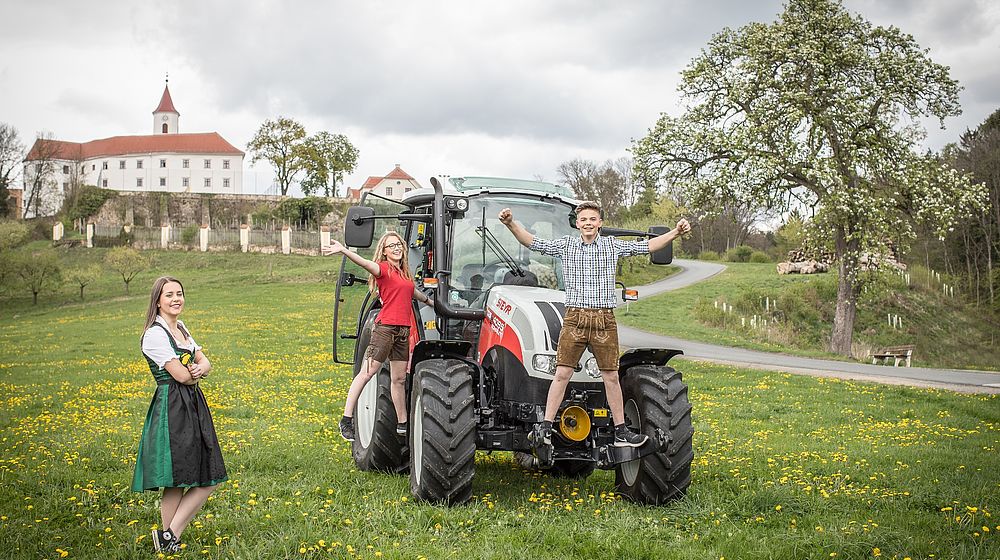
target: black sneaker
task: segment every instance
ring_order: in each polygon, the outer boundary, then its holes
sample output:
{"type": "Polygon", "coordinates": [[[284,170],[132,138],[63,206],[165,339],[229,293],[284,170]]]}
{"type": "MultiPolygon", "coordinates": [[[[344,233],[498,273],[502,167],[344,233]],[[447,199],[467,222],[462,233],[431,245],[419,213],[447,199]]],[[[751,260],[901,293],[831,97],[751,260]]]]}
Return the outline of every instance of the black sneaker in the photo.
{"type": "Polygon", "coordinates": [[[162,552],[171,554],[174,553],[178,553],[182,551],[183,547],[180,542],[178,538],[175,537],[162,547],[162,552]]]}
{"type": "Polygon", "coordinates": [[[545,468],[552,467],[554,451],[552,440],[553,429],[551,424],[543,423],[536,426],[532,432],[528,434],[528,438],[534,448],[536,456],[538,460],[538,466],[545,468]]]}
{"type": "Polygon", "coordinates": [[[163,531],[156,529],[152,529],[152,542],[156,552],[166,551],[166,549],[175,539],[174,535],[168,530],[163,531]]]}
{"type": "Polygon", "coordinates": [[[627,427],[623,426],[615,429],[615,433],[614,446],[621,447],[639,447],[646,443],[649,439],[648,435],[634,433],[627,427]]]}
{"type": "Polygon", "coordinates": [[[408,423],[396,423],[396,434],[401,437],[405,437],[408,432],[408,423]]]}
{"type": "Polygon", "coordinates": [[[352,417],[345,417],[340,420],[339,427],[341,435],[345,440],[353,442],[355,439],[355,429],[352,417]]]}

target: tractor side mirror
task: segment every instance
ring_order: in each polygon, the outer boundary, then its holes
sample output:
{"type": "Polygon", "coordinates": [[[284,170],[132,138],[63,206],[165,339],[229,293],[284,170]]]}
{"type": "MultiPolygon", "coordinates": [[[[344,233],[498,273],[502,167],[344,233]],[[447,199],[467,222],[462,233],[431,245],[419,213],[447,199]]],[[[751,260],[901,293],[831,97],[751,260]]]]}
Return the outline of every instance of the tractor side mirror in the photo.
{"type": "Polygon", "coordinates": [[[345,223],[345,245],[351,247],[361,247],[366,248],[371,247],[374,235],[375,221],[373,217],[375,213],[373,208],[360,206],[349,207],[345,223]]]}
{"type": "MultiPolygon", "coordinates": [[[[672,242],[665,247],[658,251],[650,253],[650,262],[655,265],[662,265],[671,264],[673,257],[672,246],[672,242]]],[[[671,228],[664,226],[651,226],[648,231],[651,237],[655,237],[668,232],[671,228]]]]}

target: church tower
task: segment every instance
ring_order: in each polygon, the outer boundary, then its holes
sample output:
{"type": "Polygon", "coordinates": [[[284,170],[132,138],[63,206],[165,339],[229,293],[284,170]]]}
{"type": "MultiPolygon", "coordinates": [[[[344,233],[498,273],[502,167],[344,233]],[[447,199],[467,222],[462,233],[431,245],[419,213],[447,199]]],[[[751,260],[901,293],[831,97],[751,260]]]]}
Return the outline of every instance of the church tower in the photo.
{"type": "Polygon", "coordinates": [[[165,87],[158,106],[153,112],[153,134],[177,134],[179,131],[179,114],[174,107],[167,83],[165,87]]]}

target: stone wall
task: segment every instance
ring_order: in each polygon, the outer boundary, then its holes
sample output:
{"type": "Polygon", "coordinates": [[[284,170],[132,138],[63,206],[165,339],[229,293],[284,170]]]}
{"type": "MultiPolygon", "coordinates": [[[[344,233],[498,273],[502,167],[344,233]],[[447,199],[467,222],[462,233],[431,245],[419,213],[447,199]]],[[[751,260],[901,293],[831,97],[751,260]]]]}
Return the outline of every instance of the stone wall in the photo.
{"type": "MultiPolygon", "coordinates": [[[[175,228],[207,224],[214,228],[238,228],[242,224],[249,223],[249,216],[273,210],[287,197],[268,195],[247,195],[144,192],[122,191],[108,200],[90,220],[98,226],[119,228],[125,225],[135,225],[145,227],[158,227],[167,223],[175,228]]],[[[329,226],[331,231],[343,233],[343,218],[352,201],[346,199],[330,198],[335,209],[323,218],[319,224],[329,226]]]]}

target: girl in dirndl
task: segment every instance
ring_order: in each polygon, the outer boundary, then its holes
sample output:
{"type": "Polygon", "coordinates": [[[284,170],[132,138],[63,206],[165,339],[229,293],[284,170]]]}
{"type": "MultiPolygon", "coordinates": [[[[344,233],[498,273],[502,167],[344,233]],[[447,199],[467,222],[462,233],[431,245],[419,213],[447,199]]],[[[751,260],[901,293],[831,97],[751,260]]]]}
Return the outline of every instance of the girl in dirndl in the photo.
{"type": "Polygon", "coordinates": [[[163,489],[160,504],[161,528],[152,531],[154,549],[159,552],[176,552],[181,549],[180,536],[218,485],[228,478],[211,415],[199,382],[208,377],[212,365],[179,317],[184,307],[184,290],[180,281],[171,277],[161,277],[154,282],[141,341],[142,353],[157,385],[143,426],[131,490],[138,492],[163,489]]]}

